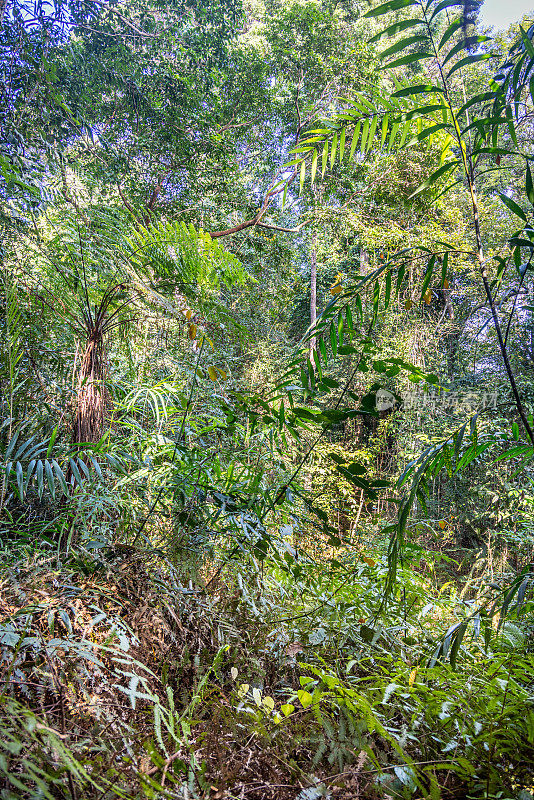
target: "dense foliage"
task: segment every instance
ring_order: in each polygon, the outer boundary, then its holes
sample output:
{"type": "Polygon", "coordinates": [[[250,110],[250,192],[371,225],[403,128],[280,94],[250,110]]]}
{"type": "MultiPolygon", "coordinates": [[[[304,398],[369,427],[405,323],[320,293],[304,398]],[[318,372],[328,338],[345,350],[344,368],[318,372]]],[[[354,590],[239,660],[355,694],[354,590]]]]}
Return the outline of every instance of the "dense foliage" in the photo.
{"type": "Polygon", "coordinates": [[[393,0],[380,4],[349,0],[249,0],[53,0],[0,0],[0,332],[0,798],[101,799],[120,798],[473,798],[525,800],[534,793],[534,593],[534,282],[534,22],[530,18],[491,38],[477,20],[477,4],[460,0],[393,0]]]}

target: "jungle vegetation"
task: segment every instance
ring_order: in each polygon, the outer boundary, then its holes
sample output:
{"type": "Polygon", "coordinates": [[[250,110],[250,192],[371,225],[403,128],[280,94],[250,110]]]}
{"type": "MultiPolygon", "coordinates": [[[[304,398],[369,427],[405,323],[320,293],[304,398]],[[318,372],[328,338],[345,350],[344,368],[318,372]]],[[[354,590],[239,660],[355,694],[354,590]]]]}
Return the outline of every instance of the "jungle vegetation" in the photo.
{"type": "Polygon", "coordinates": [[[472,0],[1,0],[0,15],[0,796],[4,800],[213,800],[424,799],[527,800],[534,794],[534,19],[526,17],[504,33],[484,30],[472,0]]]}

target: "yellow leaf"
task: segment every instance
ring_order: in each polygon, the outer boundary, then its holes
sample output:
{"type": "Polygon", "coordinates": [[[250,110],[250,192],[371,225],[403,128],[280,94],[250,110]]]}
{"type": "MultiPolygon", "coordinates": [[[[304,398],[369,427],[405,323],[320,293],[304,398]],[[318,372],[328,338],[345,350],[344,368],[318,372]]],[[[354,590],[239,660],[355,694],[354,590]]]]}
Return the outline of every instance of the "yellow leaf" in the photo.
{"type": "Polygon", "coordinates": [[[257,706],[261,705],[261,690],[255,687],[252,692],[254,700],[255,701],[257,706]]]}
{"type": "Polygon", "coordinates": [[[371,567],[375,566],[376,562],[372,559],[368,557],[363,557],[363,559],[362,559],[365,563],[371,567]]]}
{"type": "Polygon", "coordinates": [[[274,723],[276,724],[280,724],[281,720],[282,721],[280,716],[278,713],[273,716],[274,723]]]}
{"type": "Polygon", "coordinates": [[[443,287],[444,289],[448,289],[449,288],[449,284],[448,280],[445,280],[443,283],[443,287]]]}
{"type": "Polygon", "coordinates": [[[213,366],[209,366],[208,368],[208,372],[209,376],[212,381],[216,381],[217,379],[217,371],[213,366]]]}
{"type": "Polygon", "coordinates": [[[330,292],[332,295],[336,295],[340,293],[342,291],[342,287],[338,284],[339,285],[335,285],[330,288],[330,292]]]}
{"type": "Polygon", "coordinates": [[[285,717],[286,717],[292,713],[295,709],[295,707],[291,704],[284,704],[281,706],[281,710],[285,717]]]}
{"type": "Polygon", "coordinates": [[[239,686],[238,693],[239,697],[242,697],[248,693],[249,689],[249,684],[245,683],[246,684],[242,684],[239,686]]]}
{"type": "Polygon", "coordinates": [[[299,700],[304,709],[311,705],[312,701],[312,695],[305,690],[299,690],[297,693],[299,700]]]}
{"type": "Polygon", "coordinates": [[[444,530],[446,526],[446,522],[442,520],[438,523],[441,530],[444,530]]]}
{"type": "Polygon", "coordinates": [[[412,299],[408,299],[405,304],[405,308],[406,310],[410,310],[412,308],[413,304],[414,303],[410,300],[412,299]]]}
{"type": "Polygon", "coordinates": [[[431,301],[432,297],[432,293],[430,289],[429,289],[425,292],[424,296],[424,300],[427,305],[429,305],[431,301]]]}
{"type": "Polygon", "coordinates": [[[186,318],[188,321],[192,318],[193,314],[193,313],[189,308],[186,312],[186,318]]]}
{"type": "Polygon", "coordinates": [[[231,671],[231,676],[232,680],[236,680],[238,673],[238,671],[236,667],[232,667],[230,673],[231,671]]]}
{"type": "Polygon", "coordinates": [[[188,327],[188,335],[189,339],[193,340],[196,338],[197,330],[197,326],[193,323],[191,323],[188,327]]]}
{"type": "Polygon", "coordinates": [[[417,668],[416,668],[412,670],[409,677],[409,686],[412,687],[414,683],[416,676],[417,672],[417,668]]]}
{"type": "Polygon", "coordinates": [[[275,703],[273,698],[270,696],[264,696],[262,700],[263,705],[271,712],[274,710],[275,703]]]}

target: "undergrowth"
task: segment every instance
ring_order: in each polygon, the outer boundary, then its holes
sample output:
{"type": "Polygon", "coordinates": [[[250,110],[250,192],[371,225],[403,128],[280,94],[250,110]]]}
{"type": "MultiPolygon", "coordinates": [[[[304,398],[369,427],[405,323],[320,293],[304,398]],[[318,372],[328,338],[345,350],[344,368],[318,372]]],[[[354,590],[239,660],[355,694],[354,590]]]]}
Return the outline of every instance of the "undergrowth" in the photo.
{"type": "Polygon", "coordinates": [[[173,567],[159,554],[131,548],[96,559],[81,551],[63,563],[43,553],[5,561],[1,576],[0,796],[6,800],[17,798],[282,798],[521,798],[530,796],[534,755],[534,657],[529,651],[528,617],[523,613],[499,627],[488,620],[482,632],[475,624],[459,650],[455,665],[436,658],[436,646],[465,602],[455,590],[433,589],[428,579],[412,571],[402,593],[389,604],[386,626],[371,604],[387,570],[369,557],[349,560],[325,577],[305,563],[299,585],[266,563],[252,580],[230,566],[205,589],[200,585],[182,585],[173,567]]]}

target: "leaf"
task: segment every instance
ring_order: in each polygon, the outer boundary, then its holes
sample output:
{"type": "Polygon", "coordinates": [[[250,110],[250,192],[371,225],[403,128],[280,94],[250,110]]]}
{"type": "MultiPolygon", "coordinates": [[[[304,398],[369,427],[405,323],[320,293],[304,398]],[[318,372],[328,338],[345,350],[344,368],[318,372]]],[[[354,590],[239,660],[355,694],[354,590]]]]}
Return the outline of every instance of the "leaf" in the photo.
{"type": "Polygon", "coordinates": [[[73,458],[69,457],[68,459],[71,472],[78,486],[80,486],[84,483],[80,473],[77,465],[73,458]]]}
{"type": "Polygon", "coordinates": [[[311,705],[313,699],[311,694],[305,690],[302,689],[297,691],[297,695],[300,702],[304,709],[311,705]]]}
{"type": "Polygon", "coordinates": [[[527,217],[525,213],[521,207],[514,201],[504,193],[498,192],[499,196],[501,200],[508,209],[517,216],[525,222],[527,222],[527,217]]]}
{"type": "Polygon", "coordinates": [[[289,716],[295,709],[295,708],[292,704],[288,703],[289,704],[285,704],[281,705],[281,710],[285,717],[289,716]]]}
{"type": "Polygon", "coordinates": [[[389,115],[386,114],[383,119],[382,123],[381,136],[381,141],[380,148],[382,149],[384,145],[387,136],[387,132],[389,123],[389,115]]]}
{"type": "Polygon", "coordinates": [[[254,687],[252,691],[253,698],[255,702],[258,707],[261,706],[262,698],[262,694],[259,688],[255,687],[254,687]]]}
{"type": "Polygon", "coordinates": [[[370,10],[363,15],[364,18],[375,17],[380,16],[394,10],[397,10],[411,6],[416,5],[415,0],[389,0],[389,1],[380,5],[375,8],[370,10]]]}
{"type": "Polygon", "coordinates": [[[390,38],[407,29],[419,25],[425,25],[424,20],[413,18],[394,23],[373,36],[368,42],[372,43],[383,37],[387,37],[390,38]]]}
{"type": "Polygon", "coordinates": [[[490,53],[482,53],[484,54],[472,55],[468,56],[458,62],[454,65],[446,76],[446,81],[450,78],[453,73],[467,65],[472,64],[490,59],[493,55],[490,53]]]}
{"type": "Polygon", "coordinates": [[[275,706],[275,702],[273,698],[272,697],[267,695],[263,697],[262,702],[265,708],[267,708],[269,712],[273,711],[275,706]]]}
{"type": "Polygon", "coordinates": [[[238,675],[238,671],[236,667],[232,667],[230,671],[231,676],[232,680],[236,680],[238,675]]]}
{"type": "Polygon", "coordinates": [[[446,43],[457,30],[462,27],[463,23],[463,17],[460,17],[452,22],[447,29],[443,35],[438,45],[438,50],[441,50],[446,43]]]}
{"type": "Polygon", "coordinates": [[[317,166],[318,158],[318,154],[316,149],[314,149],[312,160],[311,171],[311,184],[313,185],[315,181],[317,166]]]}
{"type": "Polygon", "coordinates": [[[464,6],[464,0],[442,0],[435,8],[430,18],[430,22],[440,13],[445,9],[453,7],[464,6]]]}
{"type": "Polygon", "coordinates": [[[386,64],[383,68],[395,68],[397,67],[411,64],[421,60],[432,58],[434,57],[432,53],[428,52],[421,52],[419,53],[415,53],[409,54],[386,64]]]}
{"type": "Polygon", "coordinates": [[[448,53],[442,63],[443,68],[447,62],[457,54],[463,50],[468,50],[475,44],[481,43],[490,40],[490,37],[482,36],[470,36],[458,42],[448,53]]]}
{"type": "Polygon", "coordinates": [[[50,493],[53,500],[55,500],[55,484],[54,477],[51,465],[49,461],[45,459],[44,464],[45,473],[50,493]]]}
{"type": "Polygon", "coordinates": [[[346,130],[346,126],[344,126],[342,130],[340,138],[339,151],[339,162],[341,163],[342,161],[345,148],[346,130]]]}
{"type": "Polygon", "coordinates": [[[399,98],[408,97],[416,94],[437,92],[438,93],[444,94],[444,90],[439,86],[432,84],[420,84],[401,89],[394,92],[391,96],[393,98],[399,98]]]}
{"type": "Polygon", "coordinates": [[[359,138],[361,127],[361,121],[358,122],[355,128],[352,140],[351,145],[349,156],[349,160],[352,160],[359,138]]]}
{"type": "Polygon", "coordinates": [[[42,498],[45,487],[43,478],[44,476],[44,468],[43,461],[39,460],[37,463],[36,476],[37,480],[38,494],[40,501],[42,498]]]}
{"type": "Polygon", "coordinates": [[[431,186],[441,177],[449,171],[459,165],[460,161],[457,159],[451,162],[448,162],[437,169],[432,174],[426,181],[419,186],[415,192],[410,195],[410,199],[414,197],[418,194],[431,186]]]}
{"type": "Polygon", "coordinates": [[[196,338],[197,332],[197,326],[193,323],[191,323],[188,327],[188,336],[190,340],[194,340],[196,338]]]}
{"type": "Polygon", "coordinates": [[[411,45],[421,41],[428,42],[428,36],[419,34],[413,36],[404,38],[400,40],[390,47],[380,53],[379,56],[382,60],[383,59],[390,56],[411,45]]]}
{"type": "Polygon", "coordinates": [[[326,170],[328,156],[329,144],[328,140],[326,140],[324,146],[322,156],[322,176],[324,177],[326,170]]]}
{"type": "Polygon", "coordinates": [[[332,141],[330,156],[330,168],[332,169],[335,160],[337,148],[338,136],[337,130],[334,134],[332,141]]]}
{"type": "Polygon", "coordinates": [[[212,366],[208,366],[208,374],[210,378],[212,381],[216,381],[218,377],[216,369],[212,366]]]}

